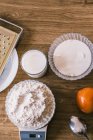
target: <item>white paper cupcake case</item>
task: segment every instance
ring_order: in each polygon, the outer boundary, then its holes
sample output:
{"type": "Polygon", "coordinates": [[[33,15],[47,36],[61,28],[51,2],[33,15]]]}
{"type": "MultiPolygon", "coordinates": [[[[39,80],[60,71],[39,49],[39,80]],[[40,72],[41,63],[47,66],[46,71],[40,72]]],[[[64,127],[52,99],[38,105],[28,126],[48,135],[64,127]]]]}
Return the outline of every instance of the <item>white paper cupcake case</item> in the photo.
{"type": "Polygon", "coordinates": [[[86,76],[90,73],[93,68],[93,43],[86,37],[78,33],[66,33],[68,34],[63,34],[63,35],[59,37],[55,40],[54,41],[49,50],[48,54],[48,58],[49,64],[54,73],[59,77],[66,80],[77,80],[82,78],[86,76]],[[64,75],[58,71],[56,67],[55,66],[54,62],[53,61],[53,55],[56,48],[59,44],[66,40],[70,40],[69,39],[77,40],[81,41],[86,44],[89,48],[91,52],[91,59],[92,57],[91,61],[92,60],[89,68],[82,74],[78,76],[68,76],[64,75]]]}

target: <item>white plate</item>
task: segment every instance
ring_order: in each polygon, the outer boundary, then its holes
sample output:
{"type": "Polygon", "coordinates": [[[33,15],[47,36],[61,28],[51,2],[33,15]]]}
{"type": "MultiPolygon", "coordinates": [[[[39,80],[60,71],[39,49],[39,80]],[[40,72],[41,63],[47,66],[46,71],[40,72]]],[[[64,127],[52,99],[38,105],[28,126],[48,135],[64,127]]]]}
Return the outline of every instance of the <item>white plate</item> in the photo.
{"type": "Polygon", "coordinates": [[[0,77],[0,92],[2,92],[4,90],[11,84],[15,77],[17,73],[18,69],[18,62],[19,64],[18,59],[18,55],[16,49],[14,49],[11,55],[5,68],[4,71],[0,77]]]}

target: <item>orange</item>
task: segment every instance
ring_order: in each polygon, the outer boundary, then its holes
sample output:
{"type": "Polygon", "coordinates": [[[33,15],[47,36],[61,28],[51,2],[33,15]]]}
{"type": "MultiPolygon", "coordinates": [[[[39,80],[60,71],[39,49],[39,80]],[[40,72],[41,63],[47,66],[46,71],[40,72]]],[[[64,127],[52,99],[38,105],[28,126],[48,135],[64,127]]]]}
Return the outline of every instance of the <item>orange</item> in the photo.
{"type": "Polygon", "coordinates": [[[87,87],[88,88],[84,88],[78,91],[77,94],[77,104],[81,111],[86,112],[84,113],[89,113],[93,112],[93,88],[87,87]]]}

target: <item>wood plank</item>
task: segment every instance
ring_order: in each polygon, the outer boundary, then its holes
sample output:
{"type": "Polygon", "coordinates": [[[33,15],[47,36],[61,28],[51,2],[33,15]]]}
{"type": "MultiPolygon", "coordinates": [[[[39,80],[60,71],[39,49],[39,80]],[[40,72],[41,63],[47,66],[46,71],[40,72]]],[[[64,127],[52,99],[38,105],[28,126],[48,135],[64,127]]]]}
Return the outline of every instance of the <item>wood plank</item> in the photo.
{"type": "MultiPolygon", "coordinates": [[[[20,25],[21,23],[24,28],[24,35],[25,43],[34,44],[42,44],[40,43],[46,44],[50,44],[52,43],[51,40],[53,41],[55,38],[64,33],[71,32],[79,32],[83,34],[88,36],[91,40],[92,38],[92,31],[91,29],[93,25],[92,23],[93,21],[92,14],[93,16],[93,7],[87,6],[68,6],[70,7],[64,6],[60,7],[56,9],[54,7],[50,8],[36,8],[32,7],[32,9],[26,9],[22,7],[23,8],[19,10],[19,7],[15,8],[15,9],[14,13],[11,13],[11,12],[14,8],[10,8],[10,6],[8,6],[7,14],[5,16],[9,15],[8,16],[8,18],[11,18],[17,20],[20,25]],[[44,36],[47,34],[48,34],[48,36],[44,36]],[[23,12],[24,10],[24,14],[22,14],[23,12]],[[88,15],[88,16],[85,15],[89,14],[88,15]],[[42,12],[43,9],[43,14],[42,12]],[[90,25],[90,29],[89,27],[90,25]],[[12,14],[9,14],[10,13],[12,14]],[[47,18],[44,18],[45,17],[47,18]]],[[[4,8],[2,5],[1,11],[5,12],[4,11],[4,8]]],[[[2,14],[2,12],[0,12],[1,16],[2,14]]]]}
{"type": "Polygon", "coordinates": [[[86,3],[89,4],[93,4],[93,0],[86,0],[86,3]]]}
{"type": "Polygon", "coordinates": [[[53,6],[51,7],[55,6],[55,7],[64,5],[68,5],[75,4],[73,5],[81,4],[85,4],[85,0],[75,0],[77,1],[73,0],[51,0],[53,1],[48,0],[44,1],[45,0],[38,0],[40,1],[36,0],[35,1],[33,0],[29,1],[31,0],[28,0],[24,1],[26,0],[20,1],[22,0],[18,1],[6,0],[3,1],[2,2],[1,0],[0,5],[4,5],[4,6],[8,5],[13,6],[15,3],[16,8],[17,6],[21,6],[28,7],[26,6],[30,7],[28,6],[32,7],[31,6],[39,7],[43,6],[43,7],[47,6],[49,7],[53,6]]]}

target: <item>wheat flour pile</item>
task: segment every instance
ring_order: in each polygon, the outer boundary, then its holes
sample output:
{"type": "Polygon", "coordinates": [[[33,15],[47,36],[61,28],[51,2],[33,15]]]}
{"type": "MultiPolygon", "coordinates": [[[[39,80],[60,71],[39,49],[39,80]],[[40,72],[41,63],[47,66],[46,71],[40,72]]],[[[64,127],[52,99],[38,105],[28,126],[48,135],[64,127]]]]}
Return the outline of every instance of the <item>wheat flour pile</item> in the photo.
{"type": "Polygon", "coordinates": [[[31,80],[25,80],[27,81],[23,81],[15,85],[10,91],[7,96],[6,101],[6,110],[7,114],[12,122],[18,127],[21,128],[39,128],[43,126],[49,122],[53,116],[55,109],[55,100],[53,95],[49,88],[44,84],[40,82],[31,80]]]}

